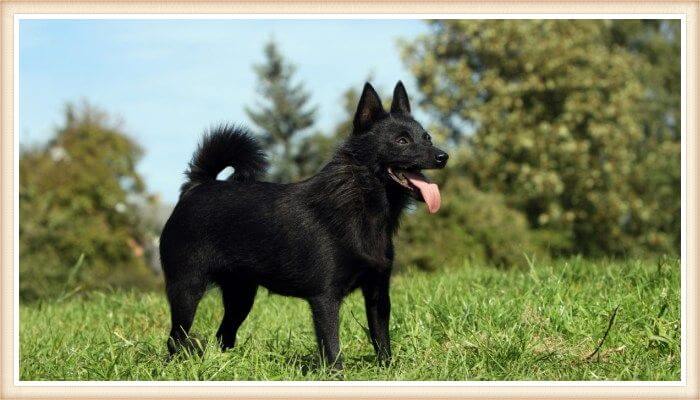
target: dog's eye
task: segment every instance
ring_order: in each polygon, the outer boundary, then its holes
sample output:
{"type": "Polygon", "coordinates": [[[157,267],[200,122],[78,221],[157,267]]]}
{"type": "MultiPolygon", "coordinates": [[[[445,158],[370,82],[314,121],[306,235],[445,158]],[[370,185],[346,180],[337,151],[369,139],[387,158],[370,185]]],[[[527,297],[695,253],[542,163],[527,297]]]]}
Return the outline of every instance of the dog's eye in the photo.
{"type": "Polygon", "coordinates": [[[408,139],[404,136],[399,136],[399,137],[395,139],[396,143],[403,145],[407,144],[409,143],[408,139]]]}
{"type": "Polygon", "coordinates": [[[427,132],[423,134],[423,139],[429,142],[431,141],[431,137],[427,132]]]}

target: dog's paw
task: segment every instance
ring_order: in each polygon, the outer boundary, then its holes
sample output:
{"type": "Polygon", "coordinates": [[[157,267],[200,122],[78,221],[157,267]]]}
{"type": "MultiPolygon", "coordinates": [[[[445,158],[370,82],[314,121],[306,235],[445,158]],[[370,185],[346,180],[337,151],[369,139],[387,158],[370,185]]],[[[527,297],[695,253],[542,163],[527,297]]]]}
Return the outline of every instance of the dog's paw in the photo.
{"type": "Polygon", "coordinates": [[[170,355],[168,359],[171,359],[177,355],[192,356],[196,356],[200,357],[203,356],[206,349],[207,343],[205,339],[198,338],[194,336],[188,336],[187,338],[176,340],[172,338],[169,338],[168,343],[168,347],[170,355]]]}
{"type": "Polygon", "coordinates": [[[387,368],[391,366],[392,360],[391,356],[380,356],[377,361],[379,366],[383,368],[387,368]]]}

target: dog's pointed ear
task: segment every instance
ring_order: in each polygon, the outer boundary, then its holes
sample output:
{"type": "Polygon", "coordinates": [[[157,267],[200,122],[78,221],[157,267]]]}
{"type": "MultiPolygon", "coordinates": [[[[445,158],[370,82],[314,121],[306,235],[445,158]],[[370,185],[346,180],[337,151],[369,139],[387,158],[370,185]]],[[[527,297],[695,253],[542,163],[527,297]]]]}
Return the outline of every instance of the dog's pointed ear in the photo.
{"type": "Polygon", "coordinates": [[[374,122],[386,115],[386,112],[383,107],[380,97],[374,89],[369,83],[365,83],[354,118],[353,123],[354,128],[353,132],[359,134],[367,131],[374,122]]]}
{"type": "Polygon", "coordinates": [[[391,108],[391,113],[406,114],[406,115],[410,114],[410,106],[408,96],[403,84],[400,80],[396,86],[394,90],[393,98],[391,108]]]}

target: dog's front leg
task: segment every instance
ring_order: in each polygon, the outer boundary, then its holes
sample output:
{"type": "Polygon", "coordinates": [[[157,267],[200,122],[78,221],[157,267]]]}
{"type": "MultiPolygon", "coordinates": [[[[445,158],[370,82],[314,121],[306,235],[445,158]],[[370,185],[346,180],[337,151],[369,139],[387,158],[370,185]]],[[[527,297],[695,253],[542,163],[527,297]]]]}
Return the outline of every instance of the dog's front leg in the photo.
{"type": "Polygon", "coordinates": [[[388,366],[391,360],[391,353],[389,333],[390,306],[389,287],[389,283],[390,271],[375,274],[362,285],[362,289],[365,301],[367,319],[370,333],[370,338],[378,358],[379,363],[384,366],[388,366]]]}
{"type": "Polygon", "coordinates": [[[341,370],[343,368],[339,345],[339,312],[341,301],[330,296],[321,296],[310,299],[309,303],[311,307],[316,335],[321,356],[332,369],[341,370]]]}

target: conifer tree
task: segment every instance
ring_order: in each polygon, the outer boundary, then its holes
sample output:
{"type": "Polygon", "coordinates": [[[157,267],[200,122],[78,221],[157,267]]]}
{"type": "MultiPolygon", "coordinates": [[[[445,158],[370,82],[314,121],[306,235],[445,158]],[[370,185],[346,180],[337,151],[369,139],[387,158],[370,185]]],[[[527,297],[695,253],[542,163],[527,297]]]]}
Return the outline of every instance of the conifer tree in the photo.
{"type": "Polygon", "coordinates": [[[316,108],[309,106],[310,93],[304,88],[303,83],[294,83],[294,76],[296,67],[285,60],[274,41],[270,41],[264,48],[265,59],[264,63],[253,66],[259,80],[259,93],[262,99],[255,109],[246,108],[247,115],[260,130],[264,143],[272,155],[273,166],[271,172],[272,181],[287,182],[298,177],[303,165],[299,165],[297,160],[304,159],[297,154],[300,150],[298,144],[299,134],[313,126],[315,119],[316,108]]]}

